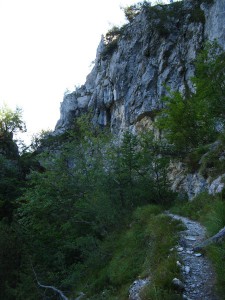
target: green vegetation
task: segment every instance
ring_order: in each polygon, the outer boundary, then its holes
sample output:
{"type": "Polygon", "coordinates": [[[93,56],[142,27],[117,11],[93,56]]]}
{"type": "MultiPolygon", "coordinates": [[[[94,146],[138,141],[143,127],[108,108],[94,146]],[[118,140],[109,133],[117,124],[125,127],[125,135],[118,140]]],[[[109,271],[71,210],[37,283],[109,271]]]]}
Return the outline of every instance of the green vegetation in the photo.
{"type": "Polygon", "coordinates": [[[180,230],[182,230],[182,226],[177,222],[172,221],[170,218],[163,215],[157,215],[156,217],[151,219],[147,228],[150,236],[149,249],[147,256],[146,255],[147,260],[146,260],[149,265],[151,284],[148,286],[146,286],[141,295],[144,300],[151,299],[182,299],[181,295],[176,292],[172,283],[173,278],[178,278],[181,276],[179,268],[176,263],[178,259],[177,253],[169,251],[173,246],[177,244],[178,240],[176,233],[180,230]]]}
{"type": "Polygon", "coordinates": [[[136,4],[129,6],[128,6],[124,8],[123,9],[126,19],[130,22],[132,22],[135,18],[141,11],[142,10],[151,6],[151,4],[147,1],[142,1],[144,2],[139,2],[136,4]]]}
{"type": "Polygon", "coordinates": [[[0,299],[15,299],[15,289],[19,283],[19,275],[21,271],[22,257],[24,249],[17,225],[14,219],[14,213],[18,207],[16,200],[22,193],[22,189],[25,185],[25,172],[23,164],[18,152],[18,148],[13,138],[13,136],[16,132],[25,130],[25,127],[21,117],[21,111],[18,107],[14,112],[4,105],[0,110],[0,232],[1,236],[0,249],[0,299]]]}
{"type": "Polygon", "coordinates": [[[18,106],[14,112],[5,105],[0,109],[0,136],[1,138],[9,136],[11,136],[18,131],[22,131],[22,132],[26,130],[25,125],[22,119],[22,111],[18,106]]]}
{"type": "Polygon", "coordinates": [[[124,31],[126,26],[125,25],[121,27],[114,26],[106,33],[105,38],[105,47],[102,52],[101,55],[103,60],[107,58],[107,57],[112,55],[117,48],[118,44],[118,41],[121,36],[122,35],[124,31]]]}
{"type": "MultiPolygon", "coordinates": [[[[149,277],[151,266],[149,260],[163,262],[170,247],[176,243],[175,231],[179,229],[176,223],[161,215],[162,210],[168,207],[175,196],[169,190],[165,172],[169,162],[169,155],[158,155],[167,151],[167,146],[160,142],[156,142],[149,131],[137,137],[126,131],[120,145],[116,145],[108,131],[90,126],[90,114],[77,119],[72,129],[58,138],[44,132],[34,138],[32,144],[32,151],[19,155],[18,150],[8,158],[5,152],[1,157],[1,182],[0,186],[1,204],[1,217],[0,230],[2,234],[0,257],[1,265],[1,299],[42,299],[43,290],[37,284],[37,280],[42,284],[55,286],[69,296],[75,296],[81,290],[91,299],[126,299],[129,287],[138,276],[149,277]],[[163,238],[164,231],[168,229],[168,234],[163,238]]],[[[168,283],[172,275],[168,279],[162,282],[155,281],[155,286],[169,291],[171,287],[168,283]]],[[[171,257],[171,274],[178,272],[171,257]]],[[[47,290],[45,295],[54,299],[54,292],[47,290]]],[[[162,270],[154,267],[156,279],[162,270]]],[[[10,142],[16,147],[15,143],[11,138],[10,142]]]]}
{"type": "MultiPolygon", "coordinates": [[[[30,174],[27,188],[20,200],[17,218],[26,241],[30,259],[40,281],[54,285],[63,290],[72,291],[78,284],[88,294],[93,295],[108,286],[116,287],[121,275],[121,283],[130,284],[136,273],[135,269],[131,272],[125,269],[109,271],[113,263],[110,252],[114,249],[104,250],[105,245],[112,239],[115,244],[115,235],[121,240],[121,230],[128,222],[128,216],[138,206],[150,203],[167,204],[173,199],[172,194],[168,189],[165,170],[168,163],[168,159],[158,157],[152,137],[149,133],[139,137],[125,132],[121,145],[115,147],[109,139],[109,134],[95,129],[91,131],[87,121],[84,116],[75,123],[76,131],[72,130],[70,134],[73,138],[61,145],[60,152],[42,153],[39,159],[46,170],[42,173],[34,171],[30,174]],[[97,282],[90,274],[99,274],[97,282]],[[105,272],[113,274],[107,276],[103,274],[103,267],[105,272]],[[81,285],[85,279],[85,286],[81,285]],[[87,282],[88,277],[91,281],[87,282]]],[[[132,247],[126,251],[135,251],[132,247]]],[[[28,279],[33,274],[27,274],[28,279]]],[[[140,260],[144,260],[141,255],[140,260]]],[[[121,268],[125,268],[125,263],[121,268]]]]}
{"type": "Polygon", "coordinates": [[[224,72],[225,66],[225,54],[216,43],[206,45],[204,49],[200,54],[196,62],[196,76],[192,79],[195,87],[195,92],[193,93],[189,91],[188,96],[185,97],[178,92],[173,92],[169,91],[169,95],[164,98],[165,108],[160,113],[158,121],[158,127],[162,130],[164,130],[165,136],[169,142],[175,145],[178,151],[188,152],[198,147],[214,142],[218,137],[220,132],[224,128],[225,120],[224,112],[225,76],[224,72]]]}
{"type": "MultiPolygon", "coordinates": [[[[163,289],[165,293],[177,294],[173,289],[171,283],[173,276],[179,276],[179,271],[176,265],[176,255],[170,257],[168,267],[165,273],[162,267],[167,260],[167,256],[170,254],[169,249],[175,245],[177,241],[177,237],[175,233],[179,230],[179,224],[160,214],[162,210],[159,206],[150,205],[137,208],[134,212],[133,216],[129,218],[120,231],[109,236],[101,245],[102,260],[104,257],[104,262],[101,264],[94,265],[92,260],[87,272],[81,282],[80,290],[84,291],[91,299],[127,299],[129,287],[135,278],[145,278],[151,276],[151,281],[154,276],[155,285],[159,289],[163,289]]],[[[143,299],[148,299],[149,290],[145,290],[145,295],[143,299]]]]}

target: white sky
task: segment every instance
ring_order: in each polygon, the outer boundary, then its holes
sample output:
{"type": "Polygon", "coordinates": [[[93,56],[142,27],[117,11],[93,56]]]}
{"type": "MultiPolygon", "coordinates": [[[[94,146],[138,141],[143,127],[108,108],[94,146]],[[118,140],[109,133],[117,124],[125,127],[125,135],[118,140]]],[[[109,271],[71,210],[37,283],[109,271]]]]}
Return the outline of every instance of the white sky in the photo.
{"type": "Polygon", "coordinates": [[[95,57],[97,47],[103,34],[114,25],[120,25],[125,22],[124,15],[120,7],[130,5],[138,2],[138,0],[88,0],[84,1],[72,0],[0,0],[0,106],[4,101],[12,110],[17,105],[23,109],[23,115],[29,133],[38,132],[42,129],[54,129],[60,113],[60,103],[67,88],[74,91],[74,86],[84,84],[86,77],[91,70],[90,66],[95,57]]]}

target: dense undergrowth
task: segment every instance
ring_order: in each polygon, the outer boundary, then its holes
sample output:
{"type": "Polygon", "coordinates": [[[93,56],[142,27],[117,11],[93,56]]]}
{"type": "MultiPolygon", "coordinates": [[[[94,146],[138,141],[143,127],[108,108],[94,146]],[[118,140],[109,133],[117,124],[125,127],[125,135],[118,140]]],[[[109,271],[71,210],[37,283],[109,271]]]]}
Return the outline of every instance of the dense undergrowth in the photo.
{"type": "MultiPolygon", "coordinates": [[[[179,222],[171,221],[170,218],[162,214],[162,208],[155,205],[147,205],[136,209],[124,228],[108,237],[104,242],[101,248],[102,252],[108,254],[103,267],[100,265],[91,267],[79,286],[80,290],[87,292],[88,299],[117,299],[124,300],[128,298],[128,291],[130,286],[134,279],[143,278],[149,278],[151,282],[151,287],[144,289],[142,299],[158,299],[159,295],[170,295],[176,299],[181,299],[172,286],[172,279],[177,276],[180,277],[180,271],[176,263],[177,259],[176,254],[171,254],[169,250],[177,243],[177,233],[180,228],[179,222]]],[[[162,296],[160,299],[169,299],[162,296]]]]}
{"type": "MultiPolygon", "coordinates": [[[[37,151],[14,157],[15,173],[7,172],[13,161],[4,158],[5,169],[4,178],[6,187],[12,187],[14,182],[22,183],[19,194],[5,193],[8,197],[7,204],[13,206],[9,212],[2,205],[1,231],[2,235],[0,256],[1,266],[1,283],[0,298],[5,299],[57,299],[57,295],[50,289],[44,289],[42,285],[53,286],[61,290],[69,297],[75,297],[81,292],[85,293],[87,299],[126,299],[128,295],[128,288],[138,276],[147,277],[151,274],[156,291],[160,290],[174,293],[171,289],[171,280],[178,272],[174,257],[169,258],[171,270],[165,278],[163,268],[170,249],[176,242],[175,232],[177,227],[176,223],[161,215],[162,209],[166,209],[174,199],[174,194],[169,189],[166,171],[169,162],[168,147],[162,142],[156,142],[150,131],[137,136],[126,132],[118,145],[107,130],[90,126],[90,115],[85,115],[78,119],[66,136],[45,138],[40,144],[37,151]],[[23,179],[17,178],[20,174],[19,164],[24,173],[23,179]]],[[[2,193],[2,199],[7,197],[2,193]]]]}

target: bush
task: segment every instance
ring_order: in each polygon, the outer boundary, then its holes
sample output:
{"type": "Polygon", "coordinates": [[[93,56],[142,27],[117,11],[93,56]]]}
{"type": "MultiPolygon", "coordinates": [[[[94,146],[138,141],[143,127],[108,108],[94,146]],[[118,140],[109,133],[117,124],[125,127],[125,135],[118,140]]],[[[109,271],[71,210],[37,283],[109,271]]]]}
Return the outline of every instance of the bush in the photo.
{"type": "Polygon", "coordinates": [[[117,48],[118,44],[118,41],[121,35],[124,31],[125,30],[125,26],[119,27],[114,26],[106,33],[105,40],[105,47],[102,52],[101,55],[101,56],[103,60],[107,58],[107,57],[112,55],[117,48]]]}
{"type": "Polygon", "coordinates": [[[107,57],[112,56],[112,55],[117,48],[118,46],[118,40],[116,39],[114,40],[113,40],[107,44],[106,44],[104,49],[103,50],[101,54],[102,59],[105,60],[107,57]]]}

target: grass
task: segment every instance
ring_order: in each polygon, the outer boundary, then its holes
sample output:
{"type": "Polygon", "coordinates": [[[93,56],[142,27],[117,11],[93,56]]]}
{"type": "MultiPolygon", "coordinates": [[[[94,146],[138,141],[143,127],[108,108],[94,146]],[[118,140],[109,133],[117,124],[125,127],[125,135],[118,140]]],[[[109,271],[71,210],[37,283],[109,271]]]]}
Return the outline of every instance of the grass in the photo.
{"type": "Polygon", "coordinates": [[[178,261],[177,253],[169,251],[173,246],[177,244],[177,232],[182,228],[180,223],[176,221],[172,220],[164,215],[159,215],[154,217],[150,223],[148,228],[150,239],[148,256],[147,257],[147,261],[149,264],[149,268],[151,271],[151,277],[150,275],[151,284],[145,288],[142,292],[142,299],[145,300],[152,299],[150,300],[163,299],[182,299],[180,294],[175,291],[172,282],[173,278],[180,277],[180,270],[176,263],[177,259],[178,261]]]}
{"type": "Polygon", "coordinates": [[[181,299],[171,284],[173,277],[180,277],[180,271],[176,264],[177,258],[176,253],[171,253],[170,249],[176,245],[178,237],[177,232],[181,229],[180,222],[173,220],[163,214],[163,208],[156,205],[146,205],[136,209],[129,221],[120,232],[111,234],[103,243],[101,249],[103,256],[105,257],[104,264],[96,264],[94,268],[85,277],[79,287],[87,296],[91,300],[97,299],[116,300],[127,300],[129,288],[135,279],[142,278],[150,278],[151,285],[144,290],[142,297],[144,300],[151,299],[171,299],[169,298],[162,298],[167,295],[173,299],[181,299]]]}

